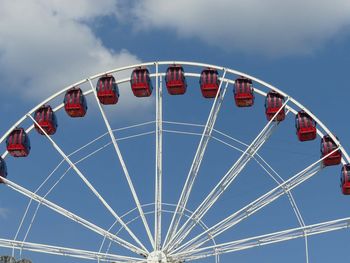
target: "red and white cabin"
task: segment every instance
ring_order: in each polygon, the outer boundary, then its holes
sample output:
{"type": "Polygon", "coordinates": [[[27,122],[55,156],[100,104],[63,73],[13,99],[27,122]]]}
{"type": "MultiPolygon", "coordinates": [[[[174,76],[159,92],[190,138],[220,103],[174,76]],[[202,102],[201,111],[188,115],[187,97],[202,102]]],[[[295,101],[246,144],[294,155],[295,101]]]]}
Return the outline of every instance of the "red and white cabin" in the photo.
{"type": "Polygon", "coordinates": [[[38,125],[36,124],[34,125],[36,130],[39,134],[44,135],[43,131],[38,127],[40,126],[48,135],[52,135],[56,132],[57,128],[57,120],[54,112],[51,107],[52,106],[46,105],[44,105],[35,111],[34,118],[38,125]]]}
{"type": "Polygon", "coordinates": [[[283,121],[285,118],[285,108],[280,109],[283,105],[285,100],[283,95],[280,94],[274,91],[270,91],[266,96],[265,101],[265,113],[268,121],[270,121],[277,112],[279,111],[279,112],[273,121],[283,121]]]}
{"type": "Polygon", "coordinates": [[[343,194],[346,195],[350,195],[350,164],[346,164],[342,166],[341,173],[341,182],[340,186],[343,194]]]}
{"type": "Polygon", "coordinates": [[[199,81],[202,95],[206,98],[215,98],[218,92],[218,90],[220,83],[218,76],[218,72],[216,69],[210,68],[206,68],[202,70],[199,81]]]}
{"type": "MultiPolygon", "coordinates": [[[[329,135],[324,135],[321,141],[321,158],[322,158],[333,151],[337,148],[337,146],[334,142],[329,135]]],[[[342,154],[340,149],[339,149],[324,159],[323,160],[323,164],[324,166],[328,166],[337,165],[341,163],[342,154]]]]}
{"type": "Polygon", "coordinates": [[[31,147],[30,146],[30,142],[29,137],[23,128],[15,128],[8,136],[6,142],[7,150],[11,156],[16,157],[27,157],[30,152],[31,147]]]}
{"type": "Polygon", "coordinates": [[[139,67],[134,69],[131,75],[130,81],[133,94],[137,97],[149,97],[152,93],[153,87],[150,78],[148,69],[144,67],[139,67]]]}
{"type": "Polygon", "coordinates": [[[67,114],[71,117],[81,117],[85,116],[87,109],[87,105],[85,97],[81,89],[77,87],[73,87],[66,92],[64,99],[64,107],[67,114]]]}
{"type": "Polygon", "coordinates": [[[233,93],[234,91],[234,96],[235,102],[238,107],[251,107],[254,103],[255,96],[254,95],[254,90],[252,86],[252,80],[242,76],[235,80],[233,93]]]}
{"type": "Polygon", "coordinates": [[[169,94],[172,95],[181,95],[185,93],[187,88],[187,84],[184,73],[185,73],[183,67],[180,65],[175,64],[168,67],[166,73],[165,80],[167,89],[169,94]]]}
{"type": "MultiPolygon", "coordinates": [[[[4,178],[8,177],[7,176],[7,167],[5,162],[1,157],[0,155],[0,177],[4,178]]],[[[4,183],[2,179],[0,178],[0,184],[3,183],[4,183]]]]}
{"type": "Polygon", "coordinates": [[[96,88],[97,96],[101,104],[108,105],[116,104],[118,102],[119,96],[119,90],[114,77],[111,75],[107,75],[100,77],[98,81],[97,80],[96,88]]]}
{"type": "Polygon", "coordinates": [[[316,138],[317,134],[316,123],[305,111],[302,110],[297,113],[295,120],[296,132],[296,133],[298,137],[299,141],[306,141],[313,140],[316,138]]]}

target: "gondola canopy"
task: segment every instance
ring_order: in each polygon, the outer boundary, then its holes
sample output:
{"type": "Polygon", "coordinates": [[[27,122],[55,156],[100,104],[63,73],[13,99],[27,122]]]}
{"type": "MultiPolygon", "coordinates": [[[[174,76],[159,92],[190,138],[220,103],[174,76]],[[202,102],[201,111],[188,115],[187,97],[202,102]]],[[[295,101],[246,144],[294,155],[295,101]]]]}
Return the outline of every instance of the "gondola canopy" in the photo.
{"type": "Polygon", "coordinates": [[[116,82],[114,77],[111,75],[106,75],[101,77],[100,77],[98,81],[97,80],[96,88],[97,96],[101,104],[108,105],[115,104],[118,102],[119,96],[119,89],[116,82]]]}
{"type": "Polygon", "coordinates": [[[185,76],[183,67],[180,65],[175,64],[168,67],[166,73],[165,80],[167,89],[169,94],[172,95],[181,95],[185,93],[187,88],[187,84],[185,76]]]}
{"type": "Polygon", "coordinates": [[[306,141],[313,140],[316,138],[317,134],[316,123],[305,111],[301,110],[296,115],[295,121],[296,133],[298,137],[299,141],[306,141]]]}
{"type": "Polygon", "coordinates": [[[204,69],[203,69],[200,76],[200,80],[199,80],[201,92],[204,98],[215,98],[218,92],[219,87],[220,83],[218,76],[218,72],[216,69],[212,68],[206,68],[204,69]]]}
{"type": "Polygon", "coordinates": [[[328,166],[337,165],[341,163],[342,153],[340,149],[336,150],[337,149],[337,145],[335,143],[329,135],[324,135],[321,141],[321,158],[327,156],[324,160],[323,158],[323,164],[324,166],[328,166]],[[326,155],[330,154],[329,156],[326,155]]]}
{"type": "Polygon", "coordinates": [[[270,121],[275,115],[278,112],[277,116],[272,120],[274,121],[283,121],[285,118],[285,109],[283,106],[285,100],[283,95],[280,94],[274,91],[270,91],[266,96],[265,101],[265,113],[268,121],[270,121]]]}
{"type": "Polygon", "coordinates": [[[23,128],[15,128],[8,136],[6,142],[7,151],[14,157],[25,157],[29,155],[31,147],[29,137],[23,128]]]}
{"type": "Polygon", "coordinates": [[[56,132],[57,128],[57,120],[54,112],[51,107],[52,106],[47,105],[43,105],[35,111],[34,116],[34,118],[37,123],[36,125],[35,123],[35,128],[38,133],[44,135],[43,131],[38,127],[41,127],[48,135],[52,135],[56,132]]]}
{"type": "Polygon", "coordinates": [[[235,102],[238,107],[251,107],[254,103],[255,96],[254,95],[254,90],[252,86],[252,80],[245,77],[240,77],[235,80],[233,92],[234,92],[234,96],[235,102]]]}
{"type": "Polygon", "coordinates": [[[130,80],[131,87],[133,94],[137,97],[149,97],[152,93],[153,88],[148,69],[144,67],[136,67],[132,72],[130,80]]]}
{"type": "Polygon", "coordinates": [[[87,109],[87,105],[85,97],[81,89],[77,87],[73,87],[66,92],[64,99],[64,107],[67,114],[71,117],[81,117],[85,116],[87,109]]]}
{"type": "Polygon", "coordinates": [[[340,181],[341,181],[340,185],[342,193],[345,195],[350,195],[350,164],[346,164],[342,166],[341,172],[341,176],[340,181]]]}

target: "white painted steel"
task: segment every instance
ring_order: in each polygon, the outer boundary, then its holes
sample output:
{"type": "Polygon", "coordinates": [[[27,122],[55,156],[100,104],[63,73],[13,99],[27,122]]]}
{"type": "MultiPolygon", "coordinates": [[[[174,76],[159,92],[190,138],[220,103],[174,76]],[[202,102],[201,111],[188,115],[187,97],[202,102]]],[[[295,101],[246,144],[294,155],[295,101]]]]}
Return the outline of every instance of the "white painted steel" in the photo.
{"type": "MultiPolygon", "coordinates": [[[[170,207],[166,209],[162,208],[162,213],[168,213],[173,214],[175,209],[176,209],[176,204],[162,203],[163,207],[165,206],[170,207]],[[171,209],[170,206],[171,207],[175,208],[172,210],[168,210],[171,209]]],[[[139,219],[141,215],[137,215],[125,223],[128,225],[133,222],[139,219]]],[[[188,219],[193,212],[193,211],[186,209],[184,211],[184,216],[188,219]]],[[[198,221],[200,226],[203,230],[207,230],[208,226],[202,221],[198,221]]],[[[135,211],[138,208],[134,208],[121,216],[123,218],[135,211]]],[[[156,205],[154,203],[151,203],[143,205],[143,209],[144,208],[156,205]]],[[[101,244],[99,251],[99,253],[102,251],[103,245],[105,241],[105,237],[101,244]]],[[[115,234],[118,235],[123,229],[122,225],[115,234]]],[[[110,228],[109,227],[108,231],[109,233],[114,226],[115,226],[116,222],[114,222],[110,228]]],[[[154,211],[146,211],[145,213],[146,215],[154,213],[155,209],[154,211]]],[[[215,239],[212,239],[212,244],[216,245],[215,239]]],[[[111,242],[106,252],[107,254],[110,248],[111,242]]],[[[216,259],[216,263],[219,263],[218,259],[220,258],[218,256],[216,259]]]]}
{"type": "MultiPolygon", "coordinates": [[[[13,240],[17,240],[18,236],[33,200],[30,199],[23,215],[20,223],[13,240]]],[[[93,143],[99,140],[109,133],[107,132],[101,135],[69,154],[68,153],[68,157],[70,157],[89,146],[93,143]]],[[[37,193],[46,183],[51,177],[65,161],[63,158],[59,163],[51,172],[48,176],[39,186],[33,193],[37,193]]],[[[29,233],[40,206],[40,203],[38,203],[34,213],[30,222],[31,222],[22,241],[26,241],[26,239],[29,233]]],[[[108,146],[110,143],[106,144],[85,156],[74,163],[76,165],[81,162],[108,146]]],[[[145,135],[154,133],[152,132],[145,132],[147,133],[142,133],[124,137],[118,138],[118,141],[120,141],[145,135]]],[[[43,197],[46,198],[47,196],[54,188],[65,175],[69,170],[70,172],[71,167],[69,167],[56,183],[51,187],[43,197]]],[[[115,130],[123,130],[145,125],[150,124],[150,122],[148,122],[135,125],[129,126],[117,129],[115,130]]],[[[14,251],[13,249],[12,255],[14,255],[14,251]]]]}
{"type": "Polygon", "coordinates": [[[173,239],[169,241],[168,251],[170,252],[178,246],[186,237],[195,226],[195,221],[202,218],[206,213],[215,203],[240,173],[255,154],[271,135],[273,131],[279,123],[274,121],[276,117],[284,108],[288,102],[288,98],[282,106],[274,115],[257,136],[242,154],[220,181],[207,196],[203,202],[198,206],[193,215],[194,221],[187,220],[180,229],[175,235],[173,239]]]}
{"type": "Polygon", "coordinates": [[[326,158],[338,150],[337,148],[325,156],[304,169],[281,184],[260,197],[238,211],[232,214],[218,223],[211,227],[206,231],[195,237],[184,244],[177,249],[172,252],[175,253],[183,249],[191,250],[196,248],[207,242],[207,236],[215,237],[228,229],[232,227],[261,209],[267,205],[274,201],[287,192],[289,192],[294,188],[309,179],[320,171],[323,167],[321,161],[326,158]]]}
{"type": "MultiPolygon", "coordinates": [[[[191,126],[204,127],[204,125],[198,125],[186,123],[181,123],[165,121],[165,123],[177,124],[180,125],[191,126]]],[[[222,135],[247,147],[249,146],[223,133],[216,130],[213,130],[216,132],[222,135]]],[[[243,153],[244,151],[240,149],[235,148],[233,145],[229,145],[213,136],[211,138],[219,141],[225,144],[242,152],[243,153]]],[[[83,146],[68,155],[70,156],[89,145],[91,143],[87,143],[89,144],[83,146]]],[[[120,128],[117,130],[122,130],[131,128],[136,126],[137,125],[133,125],[124,128],[120,128]]],[[[87,158],[89,156],[86,156],[75,162],[75,164],[76,164],[87,158]]],[[[118,138],[118,141],[129,138],[134,136],[127,136],[122,138],[118,138]]],[[[95,141],[101,138],[106,135],[108,134],[106,133],[102,135],[93,140],[94,141],[95,141]]],[[[200,220],[200,225],[202,226],[204,230],[209,229],[204,225],[203,227],[202,224],[203,224],[200,220]]],[[[140,217],[137,217],[132,220],[131,220],[126,223],[127,225],[133,221],[139,218],[140,217]]],[[[179,134],[184,134],[184,132],[172,131],[169,132],[181,133],[179,134]]],[[[201,133],[195,134],[191,133],[191,135],[196,135],[201,136],[201,133]]],[[[121,227],[117,234],[124,228],[122,227],[121,227]]],[[[190,217],[190,215],[186,215],[186,219],[190,217]]],[[[267,173],[269,173],[266,169],[265,170],[263,166],[262,167],[267,173]]],[[[151,124],[149,123],[145,123],[141,125],[151,124]]],[[[188,211],[192,214],[194,212],[188,211]]],[[[135,136],[139,136],[138,133],[137,135],[133,135],[135,136]]],[[[110,232],[111,228],[107,231],[110,232]]],[[[124,215],[120,217],[124,217],[126,215],[124,215]]],[[[65,160],[63,159],[61,163],[65,160]]],[[[43,197],[45,198],[47,194],[43,197]]],[[[69,170],[72,168],[68,168],[69,170]]],[[[105,147],[105,144],[104,146],[101,147],[105,147]]],[[[98,151],[99,149],[95,150],[98,151]]],[[[137,208],[133,209],[136,210],[137,208]]],[[[110,143],[107,144],[110,145],[110,143]]],[[[175,204],[174,207],[176,207],[175,204]]],[[[173,213],[173,211],[170,212],[173,213]]],[[[16,240],[16,238],[13,239],[16,240]]],[[[213,242],[215,242],[214,239],[213,242]]],[[[153,123],[155,122],[150,122],[153,123]]],[[[39,203],[38,206],[40,205],[39,203]]],[[[170,204],[165,204],[168,205],[170,204]]]]}
{"type": "MultiPolygon", "coordinates": [[[[257,157],[253,156],[252,157],[259,166],[275,181],[277,185],[281,187],[281,184],[285,182],[285,181],[257,152],[256,154],[257,157]]],[[[301,227],[304,227],[305,225],[303,218],[300,212],[296,202],[293,196],[291,191],[285,193],[286,194],[293,210],[301,227]]],[[[221,143],[242,153],[245,151],[241,149],[212,135],[212,139],[217,141],[221,143]]],[[[249,145],[242,142],[224,133],[214,129],[213,131],[233,141],[238,143],[243,146],[248,147],[249,145]]],[[[164,132],[167,132],[179,134],[183,134],[201,136],[201,133],[186,132],[173,130],[164,130],[164,132]]],[[[167,121],[163,122],[176,125],[182,125],[196,127],[203,127],[204,125],[185,123],[173,122],[167,121]]],[[[308,238],[305,234],[305,249],[306,263],[310,262],[309,261],[308,242],[308,238]]]]}
{"type": "Polygon", "coordinates": [[[219,112],[228,86],[228,82],[227,81],[224,90],[221,95],[221,89],[227,70],[222,68],[223,72],[219,87],[210,112],[205,126],[203,132],[201,139],[198,146],[190,169],[188,175],[178,202],[178,205],[175,212],[173,217],[165,239],[164,246],[164,250],[168,250],[170,243],[173,239],[176,232],[183,213],[183,209],[185,208],[189,198],[193,185],[198,173],[207,146],[219,112]]]}
{"type": "MultiPolygon", "coordinates": [[[[103,72],[92,76],[68,86],[59,91],[43,101],[33,108],[25,115],[16,122],[0,139],[0,144],[4,141],[9,134],[14,128],[19,126],[26,118],[27,114],[31,114],[42,105],[47,103],[60,96],[70,88],[80,85],[84,83],[89,79],[94,80],[92,79],[98,78],[106,74],[111,74],[126,70],[132,69],[136,67],[145,66],[151,66],[155,64],[162,65],[178,64],[197,67],[209,67],[214,68],[219,70],[224,67],[211,64],[193,62],[183,61],[155,61],[153,62],[141,63],[118,68],[103,72]]],[[[297,108],[303,110],[313,118],[322,129],[323,130],[318,129],[317,134],[322,137],[324,133],[325,134],[329,134],[334,141],[341,150],[344,157],[342,160],[342,164],[350,163],[350,158],[348,154],[342,146],[339,141],[334,135],[326,126],[322,121],[303,105],[287,94],[276,87],[268,83],[246,73],[235,70],[226,67],[227,72],[237,75],[243,76],[249,78],[263,86],[267,88],[275,91],[285,96],[290,98],[291,103],[297,108]]],[[[265,96],[267,93],[254,86],[254,92],[260,95],[265,96]]],[[[297,113],[297,110],[292,107],[288,105],[285,107],[295,114],[297,113]]],[[[195,73],[186,73],[185,76],[190,76],[199,77],[199,74],[195,73]]],[[[129,78],[118,81],[117,80],[117,84],[126,82],[130,80],[129,78]]],[[[234,80],[229,80],[229,83],[234,83],[234,80]]],[[[5,152],[2,157],[6,156],[5,152]]],[[[162,76],[166,75],[163,72],[162,76]]],[[[91,93],[89,91],[86,95],[91,93]]],[[[154,77],[152,74],[149,76],[154,77]]],[[[224,79],[223,81],[228,81],[224,79]]]]}
{"type": "Polygon", "coordinates": [[[155,213],[154,218],[155,216],[154,235],[155,242],[154,251],[160,251],[161,245],[161,229],[162,223],[161,219],[162,209],[162,134],[163,130],[162,123],[162,78],[158,76],[159,71],[158,64],[156,64],[156,152],[155,161],[156,159],[155,168],[155,213]]]}
{"type": "MultiPolygon", "coordinates": [[[[30,224],[25,234],[25,236],[21,242],[25,242],[28,236],[30,230],[34,222],[34,220],[38,212],[41,205],[41,203],[38,203],[34,213],[31,220],[30,219],[30,224]]],[[[55,183],[46,193],[46,194],[42,197],[46,199],[48,195],[58,184],[63,178],[72,168],[70,167],[66,169],[66,170],[55,183]]],[[[33,200],[31,198],[23,216],[15,236],[13,240],[15,240],[16,241],[20,230],[23,224],[25,218],[29,210],[29,208],[33,200]]],[[[77,164],[85,160],[106,147],[107,146],[111,144],[112,143],[107,143],[98,149],[81,158],[74,163],[77,164]]],[[[118,142],[119,141],[128,139],[155,133],[153,131],[149,132],[123,137],[118,138],[118,142]]],[[[34,193],[37,193],[45,183],[51,176],[61,165],[65,160],[63,159],[55,168],[45,180],[37,189],[34,193]]],[[[86,148],[91,142],[89,142],[89,143],[81,147],[68,155],[69,156],[70,156],[78,152],[82,149],[86,148]]],[[[128,228],[124,225],[128,225],[128,223],[123,223],[121,229],[126,229],[128,228]]],[[[105,135],[102,135],[93,140],[94,141],[98,140],[99,139],[105,135]]],[[[20,258],[21,256],[22,251],[20,249],[20,258]]],[[[115,221],[120,223],[122,222],[120,221],[115,221]]],[[[14,251],[13,250],[12,255],[14,255],[14,251]]],[[[133,126],[128,126],[130,127],[125,127],[128,128],[133,126]]],[[[110,232],[110,230],[107,231],[110,232]]]]}
{"type": "MultiPolygon", "coordinates": [[[[348,154],[338,140],[322,122],[310,111],[297,101],[282,91],[271,85],[259,79],[239,71],[219,66],[202,63],[179,61],[155,61],[118,68],[112,70],[97,74],[68,86],[49,97],[32,109],[15,123],[0,139],[0,143],[3,143],[7,136],[15,127],[19,126],[29,117],[35,122],[31,115],[42,105],[50,102],[54,99],[60,96],[70,88],[89,82],[92,85],[91,81],[106,74],[111,74],[133,69],[138,66],[156,66],[156,73],[150,76],[156,78],[156,91],[157,95],[156,110],[156,174],[155,205],[155,229],[153,238],[145,223],[147,233],[155,250],[161,248],[161,190],[162,192],[161,181],[162,171],[161,167],[162,123],[162,115],[160,119],[162,99],[161,98],[161,85],[158,87],[158,77],[162,77],[166,74],[158,72],[158,65],[180,64],[184,66],[203,67],[209,67],[225,71],[220,83],[226,82],[225,92],[229,83],[234,83],[234,80],[225,78],[226,72],[231,74],[244,76],[263,86],[261,90],[254,86],[254,93],[264,96],[269,90],[273,90],[288,98],[284,108],[295,114],[300,110],[304,110],[317,122],[318,126],[317,133],[321,137],[325,134],[329,134],[343,154],[342,163],[350,163],[350,159],[348,154]],[[160,100],[158,97],[160,92],[160,100]]],[[[177,247],[182,240],[188,235],[195,220],[200,219],[215,202],[222,192],[216,192],[214,188],[207,202],[203,201],[199,208],[191,215],[192,221],[189,218],[183,226],[176,233],[182,213],[175,213],[165,239],[166,248],[174,249],[172,254],[189,250],[194,251],[198,246],[198,236],[188,242],[177,247]],[[176,246],[170,244],[176,241],[176,246]],[[179,219],[173,220],[179,216],[179,219]]],[[[257,199],[258,204],[251,210],[247,209],[246,212],[252,214],[279,197],[282,194],[287,193],[298,220],[301,225],[305,225],[299,210],[295,203],[294,199],[289,191],[309,178],[318,172],[319,167],[312,170],[299,173],[272,190],[283,188],[282,193],[277,191],[271,194],[270,199],[263,201],[257,199]]],[[[103,234],[105,230],[99,228],[87,221],[56,205],[16,184],[4,179],[10,187],[36,201],[41,202],[55,211],[66,216],[71,219],[100,234],[103,234]]],[[[125,241],[119,239],[108,233],[107,237],[112,240],[134,252],[144,256],[148,253],[143,245],[142,250],[125,241]]],[[[82,174],[77,173],[113,215],[115,213],[82,174]]],[[[63,152],[46,134],[47,137],[58,151],[70,165],[78,171],[76,167],[63,152]]],[[[230,226],[226,225],[220,225],[220,228],[214,230],[217,235],[236,224],[231,222],[230,226]]],[[[188,77],[199,77],[198,73],[189,72],[184,75],[188,77]]],[[[199,162],[198,169],[205,150],[206,145],[199,153],[202,157],[197,158],[199,162]]],[[[54,112],[63,108],[63,103],[53,107],[54,112]]],[[[187,197],[183,206],[177,206],[176,210],[186,209],[187,197]]],[[[89,95],[95,93],[92,86],[92,90],[84,91],[84,95],[89,95]]],[[[118,80],[117,83],[123,83],[131,80],[127,78],[118,80]]],[[[105,118],[107,128],[110,135],[113,133],[105,118]]],[[[33,130],[34,124],[26,128],[27,133],[33,130]]],[[[204,232],[211,232],[220,222],[204,232]]],[[[307,233],[305,237],[306,254],[308,254],[307,243],[307,233]]],[[[254,154],[246,153],[249,159],[254,158],[254,154]]],[[[140,213],[141,218],[146,222],[144,213],[140,213]]],[[[213,127],[209,129],[210,134],[206,136],[209,140],[213,127]]],[[[186,189],[186,195],[190,195],[191,189],[186,189]]],[[[8,153],[5,151],[2,155],[4,159],[8,153]]],[[[100,104],[101,115],[105,117],[100,104]]],[[[142,206],[139,202],[137,206],[139,210],[142,206]]],[[[268,139],[267,135],[263,140],[264,141],[268,139]]],[[[217,255],[216,251],[213,255],[217,255]]],[[[203,131],[202,140],[204,135],[203,131]]]]}
{"type": "Polygon", "coordinates": [[[31,199],[37,201],[35,202],[41,203],[52,210],[70,219],[75,222],[76,222],[98,234],[102,236],[106,237],[112,241],[140,255],[145,256],[147,253],[139,248],[122,239],[103,229],[75,214],[40,196],[17,184],[13,182],[6,178],[0,177],[5,183],[8,186],[14,190],[31,199]]]}
{"type": "MultiPolygon", "coordinates": [[[[106,126],[108,132],[115,150],[125,175],[127,179],[128,183],[129,186],[134,199],[137,206],[146,230],[150,239],[151,242],[153,242],[152,236],[147,222],[142,209],[137,195],[132,182],[122,155],[119,147],[117,143],[116,137],[113,132],[110,125],[102,106],[99,101],[95,88],[90,79],[89,78],[89,83],[102,117],[106,126]]],[[[141,246],[143,250],[147,251],[147,253],[149,252],[146,248],[135,235],[130,229],[116,213],[115,215],[115,216],[118,222],[124,226],[126,230],[135,241],[141,246]]]]}
{"type": "MultiPolygon", "coordinates": [[[[107,209],[117,220],[121,220],[119,216],[117,214],[101,195],[99,193],[87,179],[77,167],[70,159],[55,142],[46,132],[35,120],[31,115],[27,115],[34,123],[34,124],[38,126],[41,131],[45,136],[51,143],[52,145],[78,175],[87,186],[99,200],[107,209]]],[[[139,243],[139,241],[143,248],[143,246],[141,243],[132,232],[129,228],[126,229],[130,231],[128,231],[131,236],[136,238],[135,242],[139,243]]],[[[123,223],[122,220],[121,223],[123,223]]]]}
{"type": "Polygon", "coordinates": [[[220,244],[212,246],[205,247],[176,254],[173,257],[180,262],[187,261],[196,260],[207,257],[244,250],[252,248],[281,242],[304,237],[304,235],[311,236],[330,232],[342,229],[346,229],[350,227],[350,217],[346,217],[348,218],[339,219],[320,223],[297,228],[290,229],[259,236],[238,240],[220,244]]]}
{"type": "MultiPolygon", "coordinates": [[[[20,223],[13,240],[16,241],[19,233],[23,225],[25,219],[28,213],[30,207],[33,200],[31,198],[28,204],[23,215],[20,223]]],[[[68,153],[68,157],[70,157],[89,146],[93,143],[99,140],[108,134],[108,132],[106,132],[69,154],[68,153]]],[[[26,232],[22,242],[25,242],[33,224],[41,203],[38,203],[34,213],[30,221],[30,224],[26,232]]],[[[44,181],[40,185],[35,191],[36,194],[45,184],[63,163],[64,163],[65,159],[62,159],[59,164],[58,164],[44,181]]],[[[90,157],[111,144],[112,143],[108,143],[92,152],[80,159],[74,163],[76,165],[81,162],[90,157]]],[[[149,122],[141,123],[136,125],[132,125],[112,130],[114,131],[112,132],[135,128],[138,127],[143,126],[154,123],[154,120],[149,122]]],[[[118,138],[117,141],[120,141],[151,134],[155,132],[151,131],[149,132],[145,132],[128,136],[118,138]]],[[[71,168],[70,166],[65,172],[53,186],[47,192],[42,198],[46,198],[47,196],[71,168]]],[[[11,254],[14,255],[14,248],[11,254]]],[[[20,257],[22,252],[20,251],[20,257]]]]}
{"type": "Polygon", "coordinates": [[[37,252],[48,254],[57,255],[67,257],[71,257],[92,260],[96,260],[109,262],[112,261],[116,263],[139,262],[145,262],[145,260],[140,258],[128,257],[119,255],[103,253],[85,250],[69,248],[65,247],[48,245],[44,244],[25,242],[18,241],[6,239],[0,239],[0,247],[12,248],[20,250],[32,251],[37,252]]]}

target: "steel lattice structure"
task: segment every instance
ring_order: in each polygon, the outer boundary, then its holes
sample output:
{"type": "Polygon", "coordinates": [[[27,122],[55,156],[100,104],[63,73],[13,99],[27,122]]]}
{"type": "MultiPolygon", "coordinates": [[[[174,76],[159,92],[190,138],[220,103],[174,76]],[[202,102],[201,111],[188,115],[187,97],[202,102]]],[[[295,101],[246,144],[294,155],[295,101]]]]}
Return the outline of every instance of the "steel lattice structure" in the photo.
{"type": "MultiPolygon", "coordinates": [[[[1,178],[8,187],[38,203],[38,206],[43,205],[61,215],[100,235],[104,240],[118,245],[133,253],[133,257],[98,251],[91,251],[17,240],[17,233],[14,239],[0,239],[0,247],[32,251],[49,254],[110,262],[183,262],[208,257],[218,257],[219,255],[299,238],[305,238],[306,262],[308,262],[308,236],[316,235],[349,227],[350,219],[344,218],[310,225],[306,225],[292,194],[291,190],[308,180],[324,168],[321,161],[339,149],[343,154],[342,164],[350,163],[350,157],[335,135],[313,113],[292,97],[281,90],[251,75],[225,67],[201,63],[181,61],[155,61],[113,69],[94,75],[68,86],[41,102],[22,117],[0,138],[0,143],[4,143],[7,137],[14,128],[29,120],[33,123],[25,129],[27,133],[32,131],[36,122],[32,114],[42,105],[47,104],[64,94],[69,89],[86,83],[90,84],[91,89],[84,90],[84,95],[90,95],[95,98],[107,131],[103,136],[110,136],[110,144],[114,149],[127,182],[135,204],[135,210],[138,214],[133,220],[125,221],[125,216],[115,211],[77,166],[77,162],[72,161],[71,155],[64,152],[56,141],[40,128],[52,146],[69,166],[69,170],[73,170],[113,217],[121,230],[125,230],[132,239],[128,241],[107,229],[103,228],[34,192],[8,178],[1,178]],[[239,143],[240,147],[222,140],[218,135],[231,139],[230,136],[215,129],[215,124],[220,112],[229,85],[235,84],[234,76],[245,76],[266,89],[254,88],[254,93],[265,97],[268,91],[273,90],[283,95],[286,99],[283,106],[288,114],[295,114],[302,109],[318,123],[317,134],[321,137],[327,133],[338,147],[333,152],[311,164],[287,180],[283,180],[259,154],[259,150],[278,127],[279,122],[269,120],[250,144],[239,143]],[[187,133],[183,131],[165,129],[164,124],[195,126],[189,123],[163,121],[163,78],[165,74],[159,67],[176,64],[193,68],[214,68],[220,72],[220,83],[218,95],[213,101],[210,112],[204,125],[197,125],[203,131],[194,135],[201,137],[177,203],[172,205],[165,203],[162,198],[163,188],[163,133],[187,133]],[[93,82],[100,77],[109,74],[114,74],[130,70],[140,66],[153,68],[151,75],[155,83],[155,120],[137,125],[154,124],[155,130],[136,134],[128,137],[116,137],[116,130],[112,128],[104,108],[99,102],[93,82]],[[257,162],[276,182],[277,186],[247,205],[211,226],[205,225],[203,218],[251,160],[257,162]],[[218,236],[284,195],[286,194],[301,227],[218,244],[214,239],[218,236]],[[118,141],[148,134],[154,134],[156,140],[154,186],[155,184],[154,202],[148,205],[142,204],[135,189],[133,179],[128,169],[118,141]],[[210,140],[215,140],[240,151],[240,156],[193,212],[187,209],[189,199],[210,140]],[[141,220],[151,245],[144,244],[129,224],[134,220],[141,220]],[[166,229],[162,222],[163,213],[172,213],[171,224],[166,229]],[[196,226],[202,226],[202,232],[194,237],[186,240],[196,226]],[[152,231],[146,215],[154,214],[154,228],[152,231]],[[162,241],[162,232],[165,237],[162,241]]],[[[189,78],[199,78],[200,74],[196,72],[186,72],[185,76],[189,78]]],[[[129,82],[131,78],[117,79],[118,84],[129,82]]],[[[58,104],[52,109],[56,112],[63,108],[64,104],[58,104]]],[[[6,158],[9,152],[3,152],[2,158],[6,158]]]]}

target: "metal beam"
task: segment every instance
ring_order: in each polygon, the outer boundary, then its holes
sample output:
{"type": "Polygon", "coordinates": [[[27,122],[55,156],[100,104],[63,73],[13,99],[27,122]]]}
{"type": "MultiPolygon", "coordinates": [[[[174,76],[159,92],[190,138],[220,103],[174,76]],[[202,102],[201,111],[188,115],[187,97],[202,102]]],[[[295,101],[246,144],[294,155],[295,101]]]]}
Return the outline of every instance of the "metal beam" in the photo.
{"type": "Polygon", "coordinates": [[[279,123],[274,121],[275,117],[279,114],[280,111],[284,109],[290,99],[287,99],[279,110],[275,113],[273,117],[265,126],[252,142],[233,165],[220,181],[207,196],[203,202],[202,202],[191,216],[191,221],[189,218],[176,234],[172,240],[170,240],[168,248],[170,252],[174,249],[181,244],[181,243],[195,226],[196,224],[195,222],[202,218],[215,203],[231,184],[261,147],[268,139],[271,135],[273,131],[279,123]]]}
{"type": "MultiPolygon", "coordinates": [[[[92,82],[89,78],[88,81],[93,93],[99,109],[107,129],[113,145],[118,158],[123,170],[124,174],[126,178],[131,192],[141,217],[143,223],[151,243],[154,244],[154,240],[153,239],[145,216],[143,211],[135,189],[127,168],[124,159],[117,142],[116,137],[113,132],[111,128],[110,124],[102,107],[99,101],[95,88],[92,83],[92,82]]],[[[122,225],[125,225],[127,231],[132,237],[144,250],[149,251],[145,247],[133,233],[125,224],[119,216],[115,218],[120,221],[122,225]]]]}
{"type": "Polygon", "coordinates": [[[112,254],[102,253],[92,251],[56,246],[49,245],[36,243],[24,242],[14,240],[4,239],[0,239],[0,247],[9,248],[14,248],[14,249],[30,251],[41,253],[79,258],[92,260],[103,261],[108,261],[108,262],[112,261],[116,263],[123,263],[136,262],[140,263],[146,260],[143,259],[112,254]]]}
{"type": "Polygon", "coordinates": [[[182,261],[189,261],[197,259],[220,255],[262,246],[270,244],[278,243],[298,238],[302,238],[305,236],[311,236],[348,228],[350,227],[350,217],[346,218],[324,222],[303,227],[295,228],[258,236],[248,238],[229,242],[206,247],[198,249],[185,251],[177,254],[172,255],[171,258],[181,262],[182,261]]]}
{"type": "Polygon", "coordinates": [[[9,187],[25,196],[26,196],[35,201],[44,205],[54,211],[76,222],[98,234],[111,240],[115,242],[121,246],[133,252],[143,256],[147,256],[147,252],[114,235],[83,218],[44,198],[13,182],[6,178],[0,177],[1,180],[9,187]]]}
{"type": "Polygon", "coordinates": [[[223,83],[226,73],[226,69],[222,69],[224,70],[218,90],[217,94],[215,98],[210,112],[198,146],[183,189],[179,199],[178,204],[175,211],[165,239],[164,245],[164,249],[168,251],[170,241],[172,240],[175,234],[178,227],[191,192],[193,185],[198,173],[203,157],[211,135],[226,92],[228,85],[227,80],[224,90],[221,95],[221,87],[223,83]]]}
{"type": "Polygon", "coordinates": [[[154,250],[159,251],[161,246],[161,236],[162,216],[161,218],[162,212],[162,142],[163,144],[162,137],[163,130],[162,119],[162,78],[158,76],[158,70],[159,72],[158,64],[156,64],[156,150],[155,179],[155,213],[154,217],[155,221],[154,230],[154,237],[155,243],[154,250]]]}
{"type": "Polygon", "coordinates": [[[172,253],[176,253],[180,251],[196,249],[208,241],[208,235],[212,238],[220,234],[242,221],[269,204],[277,199],[284,194],[290,191],[302,183],[309,179],[320,171],[323,167],[321,163],[324,158],[326,158],[339,149],[336,149],[321,159],[315,162],[283,183],[266,193],[238,211],[232,214],[226,218],[215,225],[211,227],[206,231],[197,236],[178,248],[172,253]]]}

